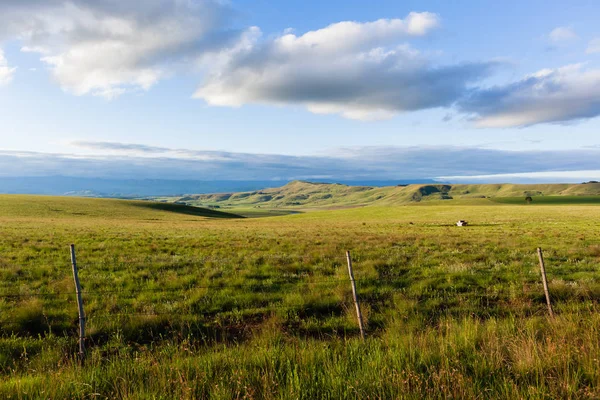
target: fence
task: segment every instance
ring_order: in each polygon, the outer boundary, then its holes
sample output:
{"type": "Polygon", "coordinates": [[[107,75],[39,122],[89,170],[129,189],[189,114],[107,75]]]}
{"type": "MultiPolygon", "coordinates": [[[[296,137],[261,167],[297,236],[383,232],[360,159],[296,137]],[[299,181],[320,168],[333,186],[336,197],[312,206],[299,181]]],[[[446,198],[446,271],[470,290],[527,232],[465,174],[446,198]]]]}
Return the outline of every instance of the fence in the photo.
{"type": "MultiPolygon", "coordinates": [[[[405,281],[398,279],[363,277],[355,279],[350,252],[335,258],[341,266],[344,261],[348,269],[348,276],[304,280],[302,276],[282,276],[261,280],[259,275],[254,282],[203,284],[191,283],[185,286],[173,287],[115,289],[107,288],[86,290],[85,277],[80,283],[78,263],[73,245],[71,255],[74,289],[69,291],[14,293],[0,293],[0,301],[16,301],[26,299],[50,299],[72,309],[77,306],[79,355],[83,361],[85,354],[85,336],[86,322],[98,320],[110,320],[117,321],[123,318],[189,317],[199,321],[208,321],[219,315],[219,310],[212,312],[192,308],[186,311],[169,303],[162,309],[157,309],[155,303],[146,312],[137,301],[130,310],[117,305],[108,312],[98,312],[96,308],[86,309],[89,303],[112,301],[111,295],[121,300],[136,299],[141,295],[184,295],[202,290],[207,293],[222,291],[257,294],[279,293],[289,285],[297,289],[304,286],[326,290],[348,292],[347,300],[338,303],[326,301],[309,304],[303,303],[293,304],[285,303],[277,296],[263,298],[253,297],[246,303],[233,303],[221,308],[221,312],[244,312],[250,310],[269,311],[278,310],[303,313],[307,315],[331,315],[355,313],[358,332],[363,339],[369,332],[363,319],[363,307],[384,307],[391,294],[401,301],[431,308],[438,308],[441,312],[455,305],[468,304],[470,310],[494,308],[498,312],[513,312],[517,298],[529,308],[531,313],[541,314],[540,306],[545,302],[549,315],[553,316],[552,302],[546,274],[542,250],[538,248],[538,253],[541,275],[540,286],[523,287],[519,290],[476,292],[462,288],[446,290],[424,288],[418,293],[406,289],[405,281]]],[[[302,259],[305,257],[291,257],[287,255],[260,256],[261,260],[276,259],[302,259]]],[[[217,261],[222,262],[227,259],[219,257],[204,257],[203,262],[217,261]]],[[[15,320],[1,318],[3,323],[28,321],[25,317],[15,320]]],[[[595,295],[580,293],[581,299],[596,300],[595,295]]]]}

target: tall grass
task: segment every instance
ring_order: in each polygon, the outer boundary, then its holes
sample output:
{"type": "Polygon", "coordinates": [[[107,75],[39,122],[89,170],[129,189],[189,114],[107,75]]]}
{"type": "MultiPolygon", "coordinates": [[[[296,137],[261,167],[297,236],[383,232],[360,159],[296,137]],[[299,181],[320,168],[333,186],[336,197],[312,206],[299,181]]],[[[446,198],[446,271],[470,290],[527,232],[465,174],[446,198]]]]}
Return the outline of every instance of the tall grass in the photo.
{"type": "MultiPolygon", "coordinates": [[[[47,338],[48,345],[27,362],[28,369],[19,373],[9,373],[0,385],[0,395],[4,398],[190,398],[232,398],[303,399],[323,398],[340,399],[363,398],[585,398],[597,396],[600,375],[597,365],[600,318],[593,314],[583,319],[563,316],[551,321],[543,317],[526,321],[517,319],[444,319],[436,326],[423,328],[402,324],[389,329],[381,337],[372,337],[367,340],[333,338],[328,340],[302,339],[287,336],[271,321],[244,344],[206,346],[195,344],[193,338],[176,341],[165,339],[159,345],[132,346],[116,333],[103,348],[93,348],[86,365],[81,369],[73,358],[65,360],[64,354],[73,345],[54,338],[47,338]]],[[[26,345],[12,338],[14,346],[26,345]]]]}
{"type": "Polygon", "coordinates": [[[439,205],[369,208],[318,212],[263,219],[214,219],[161,210],[132,207],[126,202],[0,196],[0,345],[0,398],[272,398],[599,398],[600,318],[599,232],[594,222],[600,215],[600,208],[592,206],[439,205]],[[76,360],[77,311],[69,262],[68,243],[76,242],[88,322],[88,358],[83,367],[76,360]],[[367,326],[367,341],[359,341],[344,257],[344,250],[352,250],[358,290],[367,326]],[[547,318],[535,252],[537,246],[544,247],[556,319],[547,318]],[[457,219],[468,219],[473,226],[459,228],[451,225],[457,219]]]}

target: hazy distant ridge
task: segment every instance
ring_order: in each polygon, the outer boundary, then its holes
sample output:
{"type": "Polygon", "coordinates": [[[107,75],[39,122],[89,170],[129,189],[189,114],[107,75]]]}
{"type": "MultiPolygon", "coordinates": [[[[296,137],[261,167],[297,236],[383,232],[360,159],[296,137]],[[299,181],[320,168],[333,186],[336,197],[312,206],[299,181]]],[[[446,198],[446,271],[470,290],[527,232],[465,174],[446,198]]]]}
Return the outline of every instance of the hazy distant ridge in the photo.
{"type": "MultiPolygon", "coordinates": [[[[133,197],[156,196],[176,196],[191,193],[199,194],[204,193],[254,191],[267,187],[284,185],[290,181],[280,181],[258,180],[254,181],[214,180],[210,181],[202,180],[135,179],[115,179],[93,178],[58,176],[45,176],[41,177],[0,177],[0,193],[13,194],[69,195],[87,197],[133,197]]],[[[427,179],[413,180],[402,179],[395,181],[379,181],[373,180],[351,181],[340,181],[352,185],[368,185],[378,187],[397,184],[424,183],[431,183],[435,182],[427,179]]]]}

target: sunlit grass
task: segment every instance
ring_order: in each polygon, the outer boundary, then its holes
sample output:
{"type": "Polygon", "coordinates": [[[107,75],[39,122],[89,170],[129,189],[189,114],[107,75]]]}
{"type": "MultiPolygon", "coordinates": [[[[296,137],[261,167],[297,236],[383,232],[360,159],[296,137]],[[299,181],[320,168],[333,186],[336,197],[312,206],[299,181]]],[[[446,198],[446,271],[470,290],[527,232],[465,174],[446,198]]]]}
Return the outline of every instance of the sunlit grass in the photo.
{"type": "Polygon", "coordinates": [[[253,219],[218,219],[134,206],[125,201],[15,196],[0,196],[0,398],[349,398],[583,398],[600,396],[599,347],[600,321],[597,304],[600,297],[598,207],[590,205],[547,206],[462,203],[458,202],[396,207],[368,207],[253,219]],[[88,359],[82,369],[75,360],[77,316],[68,246],[76,243],[88,323],[88,359]],[[345,263],[345,251],[351,249],[368,338],[364,344],[359,339],[345,263]],[[544,247],[556,319],[546,317],[535,249],[544,247]],[[468,219],[470,227],[453,226],[458,219],[468,219]]]}

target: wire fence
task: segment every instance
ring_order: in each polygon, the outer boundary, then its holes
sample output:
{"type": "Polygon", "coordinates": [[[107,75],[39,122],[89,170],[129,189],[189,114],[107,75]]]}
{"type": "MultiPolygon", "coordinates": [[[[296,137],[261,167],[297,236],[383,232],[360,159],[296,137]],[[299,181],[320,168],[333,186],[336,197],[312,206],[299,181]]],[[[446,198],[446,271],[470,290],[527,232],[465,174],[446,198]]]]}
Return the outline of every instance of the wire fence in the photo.
{"type": "MultiPolygon", "coordinates": [[[[535,298],[543,298],[542,284],[505,290],[494,290],[488,291],[479,287],[455,289],[426,289],[416,294],[413,289],[408,289],[400,286],[406,285],[406,280],[397,280],[370,278],[355,280],[359,288],[371,288],[376,285],[379,291],[374,293],[375,296],[383,293],[387,295],[394,294],[401,295],[403,300],[413,300],[421,303],[433,300],[445,299],[464,300],[497,300],[535,298]]],[[[86,299],[90,300],[94,298],[109,295],[117,295],[121,299],[134,298],[140,294],[146,293],[159,294],[185,294],[200,290],[246,289],[251,288],[257,293],[261,293],[260,289],[274,288],[279,289],[284,285],[289,285],[294,287],[303,286],[323,286],[336,287],[350,292],[349,279],[328,279],[326,280],[296,281],[258,282],[227,284],[221,283],[214,285],[193,285],[180,287],[124,289],[110,290],[82,290],[81,294],[86,299]]],[[[46,298],[63,300],[69,303],[76,294],[74,290],[61,292],[43,293],[39,292],[21,293],[0,293],[0,299],[15,299],[46,298]]],[[[575,299],[600,300],[600,293],[580,288],[577,292],[573,292],[566,295],[562,292],[558,300],[566,298],[575,299]]],[[[377,302],[363,299],[362,302],[377,302]]],[[[268,307],[278,307],[275,303],[268,307]]],[[[290,307],[294,305],[281,306],[281,307],[290,307]]],[[[246,291],[239,294],[247,294],[246,291]]]]}
{"type": "MultiPolygon", "coordinates": [[[[251,289],[258,291],[262,289],[274,288],[279,289],[283,286],[304,286],[337,285],[348,284],[349,279],[285,280],[266,282],[262,281],[233,283],[233,284],[220,283],[208,285],[190,285],[178,287],[146,288],[129,288],[102,290],[85,290],[81,292],[84,297],[110,295],[115,294],[124,297],[132,297],[144,293],[154,293],[159,294],[192,292],[198,290],[251,289]]],[[[502,291],[496,290],[487,291],[483,293],[477,292],[482,287],[463,287],[459,289],[436,289],[426,288],[416,296],[427,297],[433,297],[437,295],[449,295],[453,296],[469,294],[468,295],[488,298],[513,297],[517,294],[521,296],[529,296],[544,295],[543,291],[538,290],[538,285],[541,289],[541,282],[534,287],[530,285],[506,289],[502,291]]],[[[361,286],[367,286],[380,285],[381,289],[392,289],[396,293],[407,294],[406,280],[375,278],[354,279],[361,286]]],[[[75,296],[75,290],[55,292],[0,293],[0,299],[43,298],[60,298],[66,296],[75,296]]],[[[586,292],[585,287],[581,287],[578,293],[573,292],[578,296],[585,296],[586,292]]],[[[597,293],[589,291],[590,298],[597,293]]],[[[600,299],[600,293],[597,294],[600,299]]]]}
{"type": "MultiPolygon", "coordinates": [[[[292,313],[301,311],[305,314],[327,317],[328,313],[352,312],[349,277],[316,277],[311,275],[247,277],[236,277],[246,281],[230,283],[219,281],[212,283],[192,283],[178,286],[158,287],[139,287],[103,288],[85,289],[87,274],[83,273],[81,296],[85,302],[95,301],[102,304],[103,297],[113,300],[133,300],[145,293],[157,295],[153,303],[111,304],[110,310],[94,308],[88,311],[86,319],[91,321],[95,320],[146,317],[195,318],[202,321],[220,315],[219,310],[207,312],[202,307],[190,308],[189,304],[185,304],[186,296],[199,291],[207,292],[228,290],[232,291],[230,302],[221,310],[221,314],[259,310],[265,311],[282,310],[292,313]],[[273,296],[262,299],[256,297],[236,302],[235,291],[242,295],[250,293],[282,293],[302,286],[318,287],[323,290],[337,290],[343,293],[337,304],[325,301],[321,304],[301,303],[296,304],[287,302],[280,296],[273,296]],[[180,294],[179,300],[183,305],[164,302],[166,295],[180,294]]],[[[413,307],[426,305],[443,311],[467,303],[466,313],[478,307],[484,311],[490,307],[505,307],[507,311],[514,310],[514,303],[525,304],[534,315],[544,313],[544,294],[540,280],[521,283],[514,282],[501,290],[477,286],[439,289],[425,286],[418,291],[408,287],[406,279],[373,277],[362,277],[355,280],[358,287],[358,298],[363,306],[374,309],[394,306],[394,302],[402,301],[413,307]]],[[[158,260],[172,265],[181,262],[196,265],[211,262],[226,264],[244,259],[246,264],[260,264],[272,260],[282,260],[335,262],[341,267],[347,260],[347,256],[333,256],[328,254],[295,255],[283,254],[251,254],[250,256],[224,257],[211,256],[191,258],[175,256],[158,260]]],[[[74,290],[61,290],[51,291],[39,291],[0,292],[0,302],[15,302],[32,299],[50,300],[54,309],[60,305],[74,312],[76,304],[73,300],[76,295],[74,290]]],[[[595,307],[600,301],[600,292],[587,288],[583,284],[578,290],[564,291],[554,298],[555,302],[575,301],[586,302],[595,307]]],[[[155,265],[156,260],[147,259],[128,264],[124,259],[80,264],[82,271],[113,264],[135,268],[149,264],[155,265]]],[[[40,318],[27,319],[26,315],[15,318],[0,316],[0,330],[3,324],[33,322],[40,318]]],[[[352,257],[356,264],[372,258],[359,254],[352,257]]],[[[65,316],[45,315],[46,320],[62,321],[65,316]]],[[[72,321],[78,317],[73,313],[72,321]]],[[[60,266],[65,268],[66,262],[60,266]]]]}

